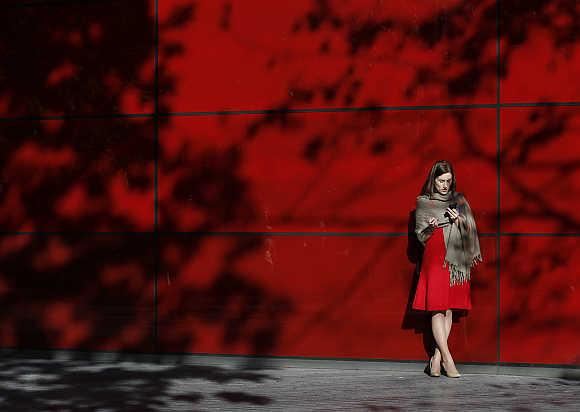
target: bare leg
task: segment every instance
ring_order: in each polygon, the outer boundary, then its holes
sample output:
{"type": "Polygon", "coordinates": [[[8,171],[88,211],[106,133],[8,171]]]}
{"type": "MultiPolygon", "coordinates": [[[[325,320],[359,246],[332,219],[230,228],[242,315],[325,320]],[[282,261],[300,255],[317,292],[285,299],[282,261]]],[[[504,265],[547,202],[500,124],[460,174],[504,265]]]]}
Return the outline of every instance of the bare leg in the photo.
{"type": "Polygon", "coordinates": [[[459,374],[456,368],[451,354],[448,348],[447,341],[448,335],[450,332],[450,322],[452,319],[452,314],[450,310],[444,312],[434,312],[432,316],[432,328],[434,337],[441,356],[442,361],[449,375],[459,374]]]}
{"type": "MultiPolygon", "coordinates": [[[[448,339],[452,326],[452,310],[448,309],[445,313],[445,317],[446,337],[446,342],[448,339]]],[[[439,371],[439,365],[442,359],[440,350],[439,349],[437,345],[436,344],[433,359],[433,365],[437,364],[437,371],[439,371]]]]}

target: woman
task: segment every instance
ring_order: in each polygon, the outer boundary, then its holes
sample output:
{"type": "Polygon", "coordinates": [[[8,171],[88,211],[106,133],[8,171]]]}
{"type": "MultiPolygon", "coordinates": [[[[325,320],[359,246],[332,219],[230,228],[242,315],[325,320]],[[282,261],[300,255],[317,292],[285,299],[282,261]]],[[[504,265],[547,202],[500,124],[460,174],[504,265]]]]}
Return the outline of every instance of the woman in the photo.
{"type": "Polygon", "coordinates": [[[471,309],[470,292],[470,268],[482,260],[474,217],[465,196],[455,191],[456,181],[452,166],[448,161],[440,160],[433,165],[422,188],[421,194],[417,197],[416,218],[416,234],[419,241],[425,246],[419,279],[412,308],[431,312],[431,325],[436,344],[435,351],[429,362],[429,375],[436,377],[440,376],[442,367],[447,377],[460,377],[447,344],[447,340],[451,330],[453,309],[467,310],[471,309]]]}

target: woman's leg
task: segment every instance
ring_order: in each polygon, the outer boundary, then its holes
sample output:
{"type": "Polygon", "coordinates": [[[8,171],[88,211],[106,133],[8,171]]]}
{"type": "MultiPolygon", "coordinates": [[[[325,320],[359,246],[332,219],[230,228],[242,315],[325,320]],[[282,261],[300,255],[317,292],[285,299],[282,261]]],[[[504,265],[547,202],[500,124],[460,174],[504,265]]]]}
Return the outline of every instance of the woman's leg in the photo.
{"type": "Polygon", "coordinates": [[[452,310],[448,308],[445,314],[446,331],[446,335],[447,341],[452,327],[452,310]]]}
{"type": "MultiPolygon", "coordinates": [[[[445,319],[446,337],[446,341],[447,341],[450,334],[451,329],[452,325],[452,310],[448,309],[445,313],[445,319]]],[[[437,363],[439,365],[442,359],[440,350],[439,349],[437,345],[436,344],[433,357],[434,359],[433,364],[437,363]]]]}
{"type": "Polygon", "coordinates": [[[454,374],[458,373],[447,344],[448,330],[450,333],[450,326],[448,327],[449,321],[452,320],[452,314],[448,314],[452,311],[448,310],[444,312],[434,312],[432,315],[432,330],[436,343],[441,355],[442,362],[445,364],[446,370],[449,374],[454,374]]]}
{"type": "Polygon", "coordinates": [[[431,320],[432,332],[436,342],[435,348],[435,352],[433,356],[433,360],[431,364],[433,372],[436,373],[440,373],[441,361],[441,353],[439,349],[438,337],[442,335],[446,346],[446,330],[445,317],[443,312],[433,312],[431,320]]]}

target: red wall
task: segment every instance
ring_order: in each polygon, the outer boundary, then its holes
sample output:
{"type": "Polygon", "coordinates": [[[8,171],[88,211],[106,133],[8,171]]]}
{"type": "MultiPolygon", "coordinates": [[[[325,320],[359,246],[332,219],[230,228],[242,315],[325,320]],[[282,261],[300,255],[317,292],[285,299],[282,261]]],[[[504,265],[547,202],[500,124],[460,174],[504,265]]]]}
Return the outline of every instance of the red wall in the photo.
{"type": "Polygon", "coordinates": [[[445,158],[455,165],[459,190],[466,194],[476,214],[484,262],[474,270],[472,285],[473,311],[457,319],[450,340],[457,361],[580,365],[580,303],[578,285],[580,154],[576,147],[580,129],[580,47],[574,25],[580,15],[580,5],[573,0],[530,2],[459,1],[361,1],[171,0],[9,1],[1,5],[0,144],[2,191],[0,201],[0,347],[90,349],[409,360],[425,359],[430,340],[428,318],[409,309],[415,282],[416,244],[409,231],[416,196],[433,160],[445,158]]]}

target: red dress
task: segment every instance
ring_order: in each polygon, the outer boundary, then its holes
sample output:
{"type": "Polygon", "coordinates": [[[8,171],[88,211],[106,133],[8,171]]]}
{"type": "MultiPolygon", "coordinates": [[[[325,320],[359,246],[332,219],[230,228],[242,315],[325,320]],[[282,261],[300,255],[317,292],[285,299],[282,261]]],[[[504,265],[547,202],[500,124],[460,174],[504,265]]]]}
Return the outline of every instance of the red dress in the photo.
{"type": "Polygon", "coordinates": [[[450,275],[448,267],[443,267],[446,250],[444,241],[443,228],[437,228],[426,242],[418,283],[412,307],[414,309],[433,311],[452,309],[471,309],[470,290],[470,283],[456,284],[450,287],[450,275]]]}

